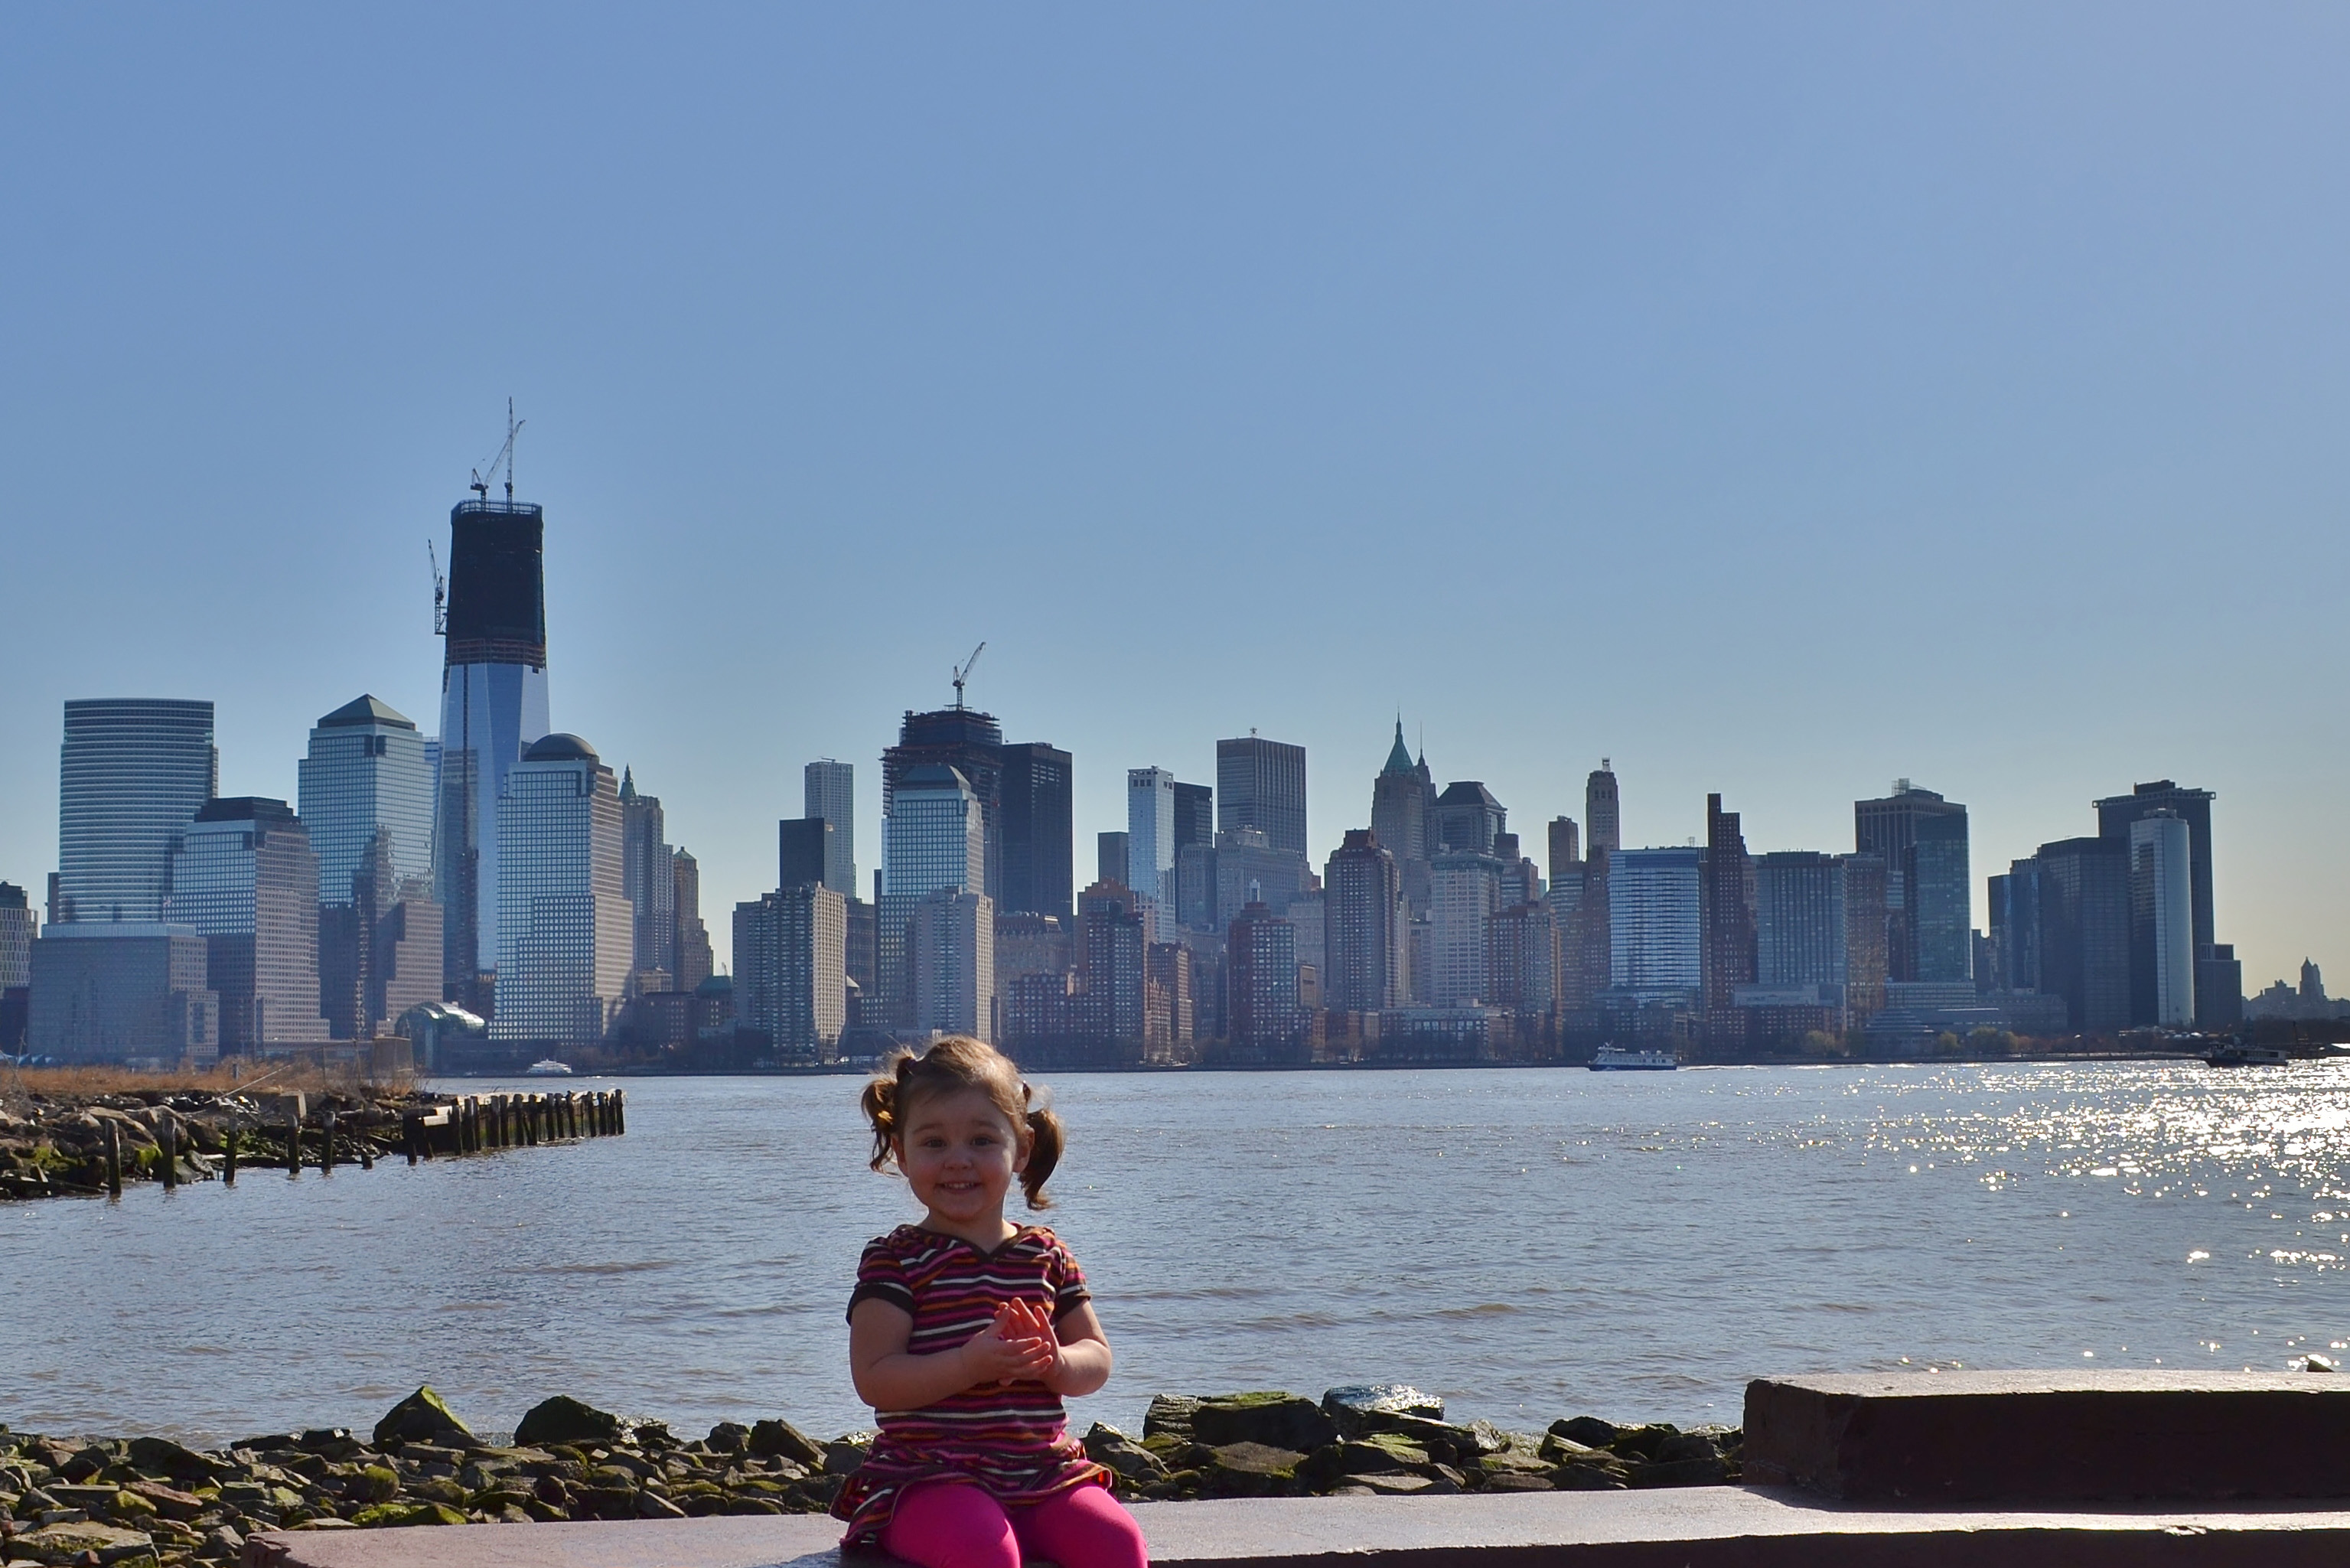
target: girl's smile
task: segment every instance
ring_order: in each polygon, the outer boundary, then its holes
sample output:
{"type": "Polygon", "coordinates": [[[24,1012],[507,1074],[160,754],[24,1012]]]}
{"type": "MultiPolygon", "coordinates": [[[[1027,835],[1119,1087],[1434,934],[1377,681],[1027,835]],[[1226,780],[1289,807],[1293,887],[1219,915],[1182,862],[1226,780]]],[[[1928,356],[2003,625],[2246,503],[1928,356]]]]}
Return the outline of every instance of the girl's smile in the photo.
{"type": "Polygon", "coordinates": [[[987,1094],[975,1089],[922,1096],[892,1152],[916,1199],[926,1206],[930,1227],[991,1250],[1016,1230],[1002,1217],[1005,1196],[1029,1158],[1026,1143],[987,1094]]]}

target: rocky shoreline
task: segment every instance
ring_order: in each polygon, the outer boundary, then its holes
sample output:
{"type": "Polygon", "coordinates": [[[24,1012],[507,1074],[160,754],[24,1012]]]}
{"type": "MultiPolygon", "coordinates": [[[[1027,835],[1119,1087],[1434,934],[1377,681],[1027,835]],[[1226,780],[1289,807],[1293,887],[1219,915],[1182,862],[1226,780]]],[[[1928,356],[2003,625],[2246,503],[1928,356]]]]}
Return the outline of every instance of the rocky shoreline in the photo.
{"type": "MultiPolygon", "coordinates": [[[[660,1422],[629,1420],[561,1396],[533,1407],[506,1444],[484,1440],[427,1386],[394,1407],[364,1438],[342,1428],[258,1436],[211,1451],[157,1438],[62,1438],[0,1430],[0,1565],[109,1564],[141,1568],[236,1563],[246,1537],[260,1531],[822,1512],[866,1457],[869,1432],[819,1442],[782,1418],[720,1423],[704,1438],[682,1441],[660,1422]]],[[[1622,1426],[1586,1415],[1560,1420],[1540,1434],[1445,1421],[1441,1401],[1399,1384],[1332,1388],[1318,1401],[1284,1391],[1153,1398],[1139,1438],[1097,1422],[1082,1440],[1127,1499],[1443,1493],[1708,1485],[1737,1480],[1742,1435],[1733,1428],[1622,1426]]]]}

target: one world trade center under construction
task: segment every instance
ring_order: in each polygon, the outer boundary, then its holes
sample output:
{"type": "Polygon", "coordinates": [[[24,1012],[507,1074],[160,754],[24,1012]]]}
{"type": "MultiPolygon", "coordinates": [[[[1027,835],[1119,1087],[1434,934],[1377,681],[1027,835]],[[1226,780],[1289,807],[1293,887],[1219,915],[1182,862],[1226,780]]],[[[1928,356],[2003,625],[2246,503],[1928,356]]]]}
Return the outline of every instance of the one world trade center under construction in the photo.
{"type": "Polygon", "coordinates": [[[445,622],[445,653],[434,846],[435,893],[444,910],[444,982],[452,1000],[485,1016],[493,1004],[497,932],[499,854],[496,808],[506,777],[525,748],[549,732],[543,571],[543,514],[540,505],[514,502],[510,459],[504,502],[492,499],[477,475],[474,497],[453,507],[445,622]]]}

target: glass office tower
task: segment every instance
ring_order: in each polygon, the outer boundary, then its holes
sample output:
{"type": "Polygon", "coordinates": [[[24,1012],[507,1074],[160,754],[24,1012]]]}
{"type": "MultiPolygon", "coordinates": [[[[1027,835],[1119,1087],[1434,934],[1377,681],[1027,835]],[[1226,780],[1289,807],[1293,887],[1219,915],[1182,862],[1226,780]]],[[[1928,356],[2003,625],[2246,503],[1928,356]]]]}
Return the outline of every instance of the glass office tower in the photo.
{"type": "Polygon", "coordinates": [[[64,735],[60,756],[58,920],[161,920],[172,840],[217,791],[218,759],[214,740],[214,706],[211,701],[151,699],[68,700],[64,705],[64,735]]]}
{"type": "Polygon", "coordinates": [[[425,742],[414,722],[371,696],[364,695],[318,720],[309,735],[307,753],[298,765],[298,810],[319,865],[319,902],[332,906],[351,902],[353,877],[361,870],[381,829],[396,882],[431,877],[434,784],[425,742]]]}

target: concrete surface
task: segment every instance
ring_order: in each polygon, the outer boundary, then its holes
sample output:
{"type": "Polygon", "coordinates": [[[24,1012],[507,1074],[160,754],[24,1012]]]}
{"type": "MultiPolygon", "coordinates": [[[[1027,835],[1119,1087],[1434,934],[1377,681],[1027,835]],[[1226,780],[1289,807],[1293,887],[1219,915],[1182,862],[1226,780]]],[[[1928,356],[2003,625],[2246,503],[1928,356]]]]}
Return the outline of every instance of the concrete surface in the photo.
{"type": "Polygon", "coordinates": [[[2350,1377],[2324,1374],[2202,1374],[2116,1370],[2098,1373],[1994,1372],[1756,1380],[1747,1389],[1742,1474],[1752,1485],[1793,1485],[1847,1501],[1943,1505],[1978,1502],[2041,1503],[2142,1500],[2180,1503],[2350,1497],[2350,1377]]]}
{"type": "MultiPolygon", "coordinates": [[[[1794,1492],[1727,1487],[1640,1491],[1206,1501],[1137,1505],[1155,1563],[1197,1568],[2101,1568],[2144,1564],[2163,1568],[2334,1568],[2350,1560],[2350,1511],[2276,1509],[2033,1512],[1867,1510],[1794,1492]]],[[[246,1568],[836,1568],[837,1523],[820,1518],[766,1516],[600,1524],[491,1525],[372,1531],[293,1532],[255,1537],[247,1545],[246,1568]]],[[[849,1563],[877,1568],[890,1560],[864,1556],[849,1563]]]]}

